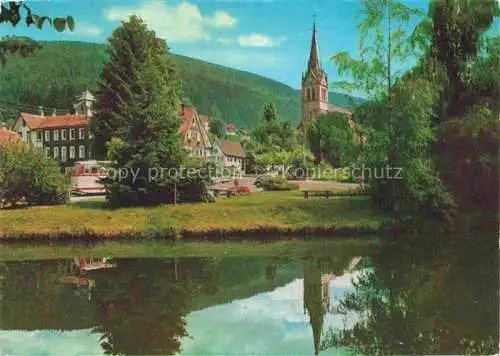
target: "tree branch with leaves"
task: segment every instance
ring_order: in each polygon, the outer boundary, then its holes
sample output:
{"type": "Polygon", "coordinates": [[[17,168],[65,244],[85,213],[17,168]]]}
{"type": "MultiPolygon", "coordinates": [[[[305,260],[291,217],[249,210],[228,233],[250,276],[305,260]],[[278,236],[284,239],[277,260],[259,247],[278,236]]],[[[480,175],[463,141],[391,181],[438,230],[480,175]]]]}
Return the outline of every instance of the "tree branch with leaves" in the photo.
{"type": "MultiPolygon", "coordinates": [[[[34,13],[30,7],[26,5],[24,1],[10,1],[5,3],[0,3],[0,24],[4,23],[16,27],[19,23],[23,23],[28,27],[34,26],[38,29],[41,29],[47,24],[59,32],[67,30],[73,31],[75,27],[75,22],[72,16],[53,18],[46,16],[42,16],[34,13]]],[[[0,63],[5,67],[7,60],[6,54],[19,54],[24,57],[31,54],[40,47],[36,42],[29,38],[23,37],[5,37],[0,40],[0,63]]]]}

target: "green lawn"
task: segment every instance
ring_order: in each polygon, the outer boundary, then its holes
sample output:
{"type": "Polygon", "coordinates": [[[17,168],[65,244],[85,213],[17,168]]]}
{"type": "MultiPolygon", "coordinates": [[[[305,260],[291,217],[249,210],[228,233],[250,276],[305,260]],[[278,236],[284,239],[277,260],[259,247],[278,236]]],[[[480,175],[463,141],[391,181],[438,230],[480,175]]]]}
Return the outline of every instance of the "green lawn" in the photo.
{"type": "Polygon", "coordinates": [[[165,233],[174,231],[177,235],[213,233],[229,234],[233,232],[279,230],[291,232],[306,228],[343,229],[378,229],[387,219],[376,209],[367,197],[336,197],[328,200],[324,198],[304,199],[300,191],[272,192],[256,193],[252,195],[218,199],[215,204],[185,204],[174,206],[170,205],[151,208],[131,208],[109,211],[102,202],[85,202],[64,206],[42,207],[0,211],[0,238],[10,238],[57,237],[61,235],[80,235],[104,237],[119,237],[125,235],[148,235],[159,236],[165,233]]]}

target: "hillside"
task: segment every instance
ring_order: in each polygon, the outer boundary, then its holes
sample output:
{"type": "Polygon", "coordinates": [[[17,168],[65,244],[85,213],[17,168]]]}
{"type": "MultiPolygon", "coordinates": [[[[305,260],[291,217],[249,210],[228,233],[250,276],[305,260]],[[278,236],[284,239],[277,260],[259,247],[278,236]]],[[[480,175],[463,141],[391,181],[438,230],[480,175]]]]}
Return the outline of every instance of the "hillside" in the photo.
{"type": "MultiPolygon", "coordinates": [[[[66,110],[72,106],[73,98],[87,88],[92,92],[96,89],[105,55],[105,44],[78,42],[41,41],[42,48],[33,57],[11,59],[5,68],[0,68],[0,121],[12,122],[19,110],[35,112],[40,105],[45,107],[66,110]]],[[[247,72],[237,70],[175,54],[175,58],[180,70],[184,97],[188,97],[202,114],[210,114],[214,106],[222,112],[225,118],[244,128],[251,128],[256,123],[265,104],[273,102],[282,117],[295,123],[299,123],[300,109],[300,92],[286,85],[270,79],[247,72]]],[[[348,106],[349,96],[331,92],[331,102],[344,107],[348,106]]]]}

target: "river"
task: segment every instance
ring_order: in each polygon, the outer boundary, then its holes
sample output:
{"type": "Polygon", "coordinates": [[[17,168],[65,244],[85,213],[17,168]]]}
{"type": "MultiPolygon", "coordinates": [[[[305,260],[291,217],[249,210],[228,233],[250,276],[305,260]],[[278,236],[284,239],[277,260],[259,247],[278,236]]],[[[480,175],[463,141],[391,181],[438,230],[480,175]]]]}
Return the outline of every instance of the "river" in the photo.
{"type": "Polygon", "coordinates": [[[391,241],[360,255],[354,250],[343,251],[341,247],[329,256],[214,257],[111,258],[80,255],[73,258],[11,261],[0,262],[0,355],[67,355],[98,354],[269,355],[417,354],[489,354],[498,352],[498,248],[478,248],[478,244],[456,243],[450,246],[391,241]]]}

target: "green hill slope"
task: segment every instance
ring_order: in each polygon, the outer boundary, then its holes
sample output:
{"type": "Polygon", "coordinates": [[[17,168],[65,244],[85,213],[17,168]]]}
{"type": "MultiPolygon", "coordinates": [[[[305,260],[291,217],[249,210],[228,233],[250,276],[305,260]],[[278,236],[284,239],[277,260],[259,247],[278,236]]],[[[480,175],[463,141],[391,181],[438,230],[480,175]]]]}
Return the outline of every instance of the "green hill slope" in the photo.
{"type": "MultiPolygon", "coordinates": [[[[35,112],[40,105],[49,108],[67,109],[72,107],[74,97],[86,89],[92,91],[96,89],[103,62],[106,58],[105,45],[81,42],[65,42],[52,41],[39,43],[43,46],[33,57],[11,59],[5,68],[0,68],[0,121],[12,122],[19,110],[35,112]]],[[[300,115],[300,92],[282,83],[247,72],[236,70],[183,56],[176,55],[175,58],[181,72],[183,96],[190,98],[192,103],[198,107],[200,114],[210,114],[213,104],[221,111],[225,118],[244,128],[252,128],[260,118],[265,104],[272,102],[285,119],[298,123],[300,115]]],[[[348,106],[348,96],[332,92],[330,101],[340,106],[348,106]]]]}

